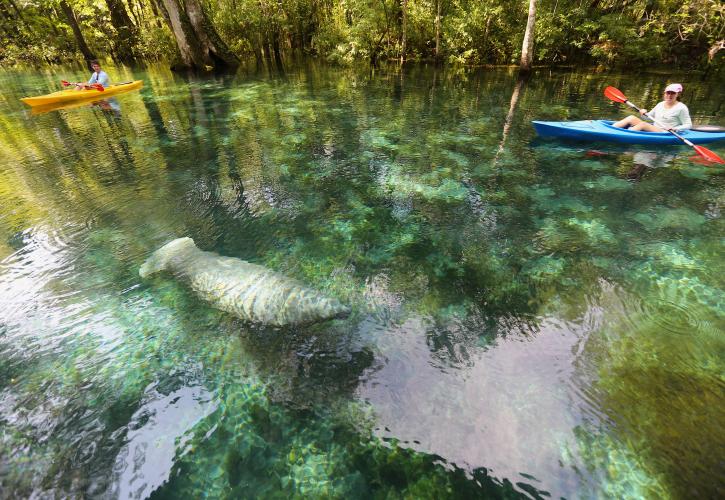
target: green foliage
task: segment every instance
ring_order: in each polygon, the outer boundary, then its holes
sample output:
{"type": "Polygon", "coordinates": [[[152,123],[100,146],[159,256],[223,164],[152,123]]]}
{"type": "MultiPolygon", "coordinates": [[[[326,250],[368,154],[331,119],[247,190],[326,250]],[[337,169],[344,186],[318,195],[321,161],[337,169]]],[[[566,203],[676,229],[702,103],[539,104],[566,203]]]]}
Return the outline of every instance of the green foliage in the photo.
{"type": "Polygon", "coordinates": [[[449,61],[466,64],[495,63],[510,63],[519,55],[526,22],[527,6],[526,2],[489,2],[485,3],[463,0],[458,0],[444,24],[444,33],[449,61]]]}
{"type": "Polygon", "coordinates": [[[165,26],[161,25],[155,25],[147,27],[149,29],[140,31],[139,39],[136,48],[143,58],[149,60],[162,60],[171,57],[176,51],[175,43],[171,34],[165,26]]]}
{"type": "Polygon", "coordinates": [[[334,49],[329,56],[329,59],[340,62],[351,62],[357,59],[376,59],[381,55],[388,57],[394,57],[398,51],[397,44],[390,43],[395,21],[393,17],[398,4],[391,0],[381,0],[375,3],[364,0],[352,0],[347,2],[344,12],[347,21],[343,32],[344,38],[334,49]]]}
{"type": "MultiPolygon", "coordinates": [[[[723,3],[712,0],[661,1],[635,0],[623,3],[614,1],[584,2],[577,0],[539,0],[537,4],[535,61],[547,64],[593,62],[609,65],[671,63],[690,66],[721,63],[722,56],[715,51],[708,60],[708,50],[722,41],[725,20],[723,3]]],[[[312,0],[208,0],[201,2],[214,27],[231,50],[240,57],[270,58],[276,53],[298,51],[319,56],[341,65],[363,60],[399,59],[402,50],[403,28],[402,0],[347,0],[343,2],[312,0]]],[[[512,64],[519,58],[528,13],[528,2],[521,0],[407,0],[406,59],[413,60],[439,58],[455,64],[512,64]],[[440,52],[436,55],[436,37],[440,52]]],[[[125,34],[114,26],[106,1],[66,0],[74,12],[81,31],[90,49],[99,56],[122,60],[122,47],[129,32],[133,34],[133,51],[141,59],[173,59],[177,50],[170,30],[155,0],[118,0],[133,24],[125,34]]],[[[0,63],[7,65],[23,63],[57,63],[78,58],[78,43],[59,1],[24,1],[20,21],[10,6],[0,7],[0,63]]]]}
{"type": "MultiPolygon", "coordinates": [[[[82,60],[83,56],[69,20],[62,8],[60,0],[29,0],[22,3],[19,15],[8,6],[0,6],[0,65],[37,64],[53,64],[76,60],[82,60]]],[[[176,50],[171,33],[155,7],[149,0],[118,0],[133,24],[131,30],[135,54],[141,59],[154,60],[172,57],[176,50]]],[[[74,16],[85,42],[95,57],[119,60],[118,48],[123,34],[113,26],[106,2],[102,0],[87,1],[65,0],[74,16]]]]}

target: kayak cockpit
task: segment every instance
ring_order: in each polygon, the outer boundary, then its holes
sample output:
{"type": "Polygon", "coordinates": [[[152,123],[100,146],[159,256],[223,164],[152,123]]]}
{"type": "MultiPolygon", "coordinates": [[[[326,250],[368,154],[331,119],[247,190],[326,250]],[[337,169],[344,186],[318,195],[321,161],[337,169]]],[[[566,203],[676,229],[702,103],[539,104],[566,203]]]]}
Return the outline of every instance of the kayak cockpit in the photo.
{"type": "MultiPolygon", "coordinates": [[[[671,137],[671,133],[667,132],[636,131],[628,128],[624,128],[614,127],[613,125],[615,122],[611,120],[598,120],[602,125],[614,131],[630,133],[631,134],[640,134],[646,136],[656,136],[671,137]]],[[[687,130],[677,131],[681,135],[686,135],[688,131],[687,130]]]]}

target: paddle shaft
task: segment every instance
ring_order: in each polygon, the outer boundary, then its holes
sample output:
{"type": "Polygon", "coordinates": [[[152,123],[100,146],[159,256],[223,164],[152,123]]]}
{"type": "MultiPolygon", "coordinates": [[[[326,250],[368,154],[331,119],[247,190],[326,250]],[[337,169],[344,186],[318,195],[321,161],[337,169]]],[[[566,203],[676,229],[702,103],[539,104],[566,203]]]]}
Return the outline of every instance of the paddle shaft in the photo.
{"type": "Polygon", "coordinates": [[[68,82],[64,80],[61,80],[61,84],[66,87],[69,86],[73,86],[73,85],[82,87],[84,90],[95,89],[99,91],[104,91],[105,89],[102,84],[98,83],[94,83],[92,84],[80,82],[74,83],[68,82]]]}
{"type": "MultiPolygon", "coordinates": [[[[654,124],[663,129],[669,132],[675,136],[689,146],[694,147],[696,146],[692,142],[678,134],[673,130],[669,129],[668,127],[664,126],[648,113],[643,113],[646,117],[653,121],[654,124]]],[[[623,101],[629,106],[635,109],[640,113],[643,111],[639,107],[632,103],[628,100],[623,101]]]]}

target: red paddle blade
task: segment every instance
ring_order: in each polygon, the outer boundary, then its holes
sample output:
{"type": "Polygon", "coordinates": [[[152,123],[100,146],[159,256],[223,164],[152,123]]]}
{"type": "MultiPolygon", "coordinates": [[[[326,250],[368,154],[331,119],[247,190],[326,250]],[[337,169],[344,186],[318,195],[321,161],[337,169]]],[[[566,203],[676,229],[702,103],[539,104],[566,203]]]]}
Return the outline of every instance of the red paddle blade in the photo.
{"type": "Polygon", "coordinates": [[[604,95],[611,100],[622,103],[625,103],[628,99],[622,92],[616,88],[611,86],[607,86],[604,91],[604,95]]]}
{"type": "Polygon", "coordinates": [[[693,163],[694,163],[706,166],[712,166],[712,162],[708,161],[702,157],[698,155],[692,155],[694,156],[689,156],[688,159],[693,163]]]}
{"type": "Polygon", "coordinates": [[[694,147],[695,150],[701,157],[710,162],[720,164],[725,164],[725,161],[712,151],[702,146],[696,145],[694,147]]]}
{"type": "Polygon", "coordinates": [[[585,155],[591,157],[595,157],[606,156],[608,153],[603,152],[595,150],[589,150],[585,152],[585,155]]]}
{"type": "Polygon", "coordinates": [[[63,80],[61,80],[61,84],[64,86],[68,86],[72,84],[71,83],[67,81],[63,80]]]}

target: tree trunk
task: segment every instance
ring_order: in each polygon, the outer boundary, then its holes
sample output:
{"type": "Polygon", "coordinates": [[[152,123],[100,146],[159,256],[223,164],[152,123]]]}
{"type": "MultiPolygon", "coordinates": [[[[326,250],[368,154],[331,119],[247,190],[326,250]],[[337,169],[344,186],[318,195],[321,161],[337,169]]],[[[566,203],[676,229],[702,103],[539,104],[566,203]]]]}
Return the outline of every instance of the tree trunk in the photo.
{"type": "Polygon", "coordinates": [[[214,67],[238,67],[239,61],[222,40],[206,15],[199,0],[185,0],[186,11],[188,15],[195,32],[202,43],[203,48],[208,57],[215,61],[214,67]]]}
{"type": "Polygon", "coordinates": [[[255,63],[259,66],[263,61],[263,47],[262,49],[263,41],[261,35],[257,33],[256,41],[252,41],[253,46],[253,50],[255,58],[255,63]]]}
{"type": "Polygon", "coordinates": [[[60,5],[73,31],[79,49],[87,61],[95,59],[95,55],[89,48],[86,43],[75,15],[72,9],[66,0],[61,0],[60,5]]]}
{"type": "Polygon", "coordinates": [[[174,64],[173,69],[204,69],[209,62],[202,53],[201,44],[196,35],[189,19],[178,0],[160,0],[167,14],[168,22],[177,44],[180,54],[182,60],[178,63],[174,64]]]}
{"type": "Polygon", "coordinates": [[[488,38],[492,16],[490,14],[487,18],[483,37],[482,48],[482,55],[486,55],[488,52],[487,48],[488,46],[488,38]]]}
{"type": "Polygon", "coordinates": [[[441,0],[436,0],[436,5],[437,13],[435,19],[435,59],[438,60],[440,56],[440,35],[441,13],[441,0]]]}
{"type": "Polygon", "coordinates": [[[269,39],[269,34],[265,33],[262,46],[264,58],[267,61],[271,61],[272,59],[270,48],[271,43],[269,39]]]}
{"type": "Polygon", "coordinates": [[[179,70],[218,70],[235,68],[239,65],[239,61],[222,41],[204,13],[198,0],[160,0],[166,12],[168,22],[174,36],[181,55],[181,63],[175,64],[172,69],[179,70]]]}
{"type": "Polygon", "coordinates": [[[144,23],[144,12],[142,7],[137,1],[133,0],[128,0],[129,11],[134,19],[135,25],[140,29],[144,23]]]}
{"type": "Polygon", "coordinates": [[[272,45],[275,62],[278,67],[282,67],[283,66],[280,47],[280,33],[274,32],[272,39],[272,45]]]}
{"type": "Polygon", "coordinates": [[[111,17],[111,22],[117,33],[116,44],[116,52],[117,56],[121,62],[133,62],[135,59],[135,46],[137,35],[137,29],[131,20],[122,1],[123,0],[104,0],[107,6],[111,17]]]}
{"type": "Polygon", "coordinates": [[[401,57],[400,61],[402,65],[405,61],[406,53],[406,45],[407,39],[406,41],[407,31],[407,4],[408,0],[402,0],[402,29],[401,52],[401,57]]]}
{"type": "Polygon", "coordinates": [[[150,3],[152,11],[155,24],[157,28],[162,29],[162,23],[161,18],[163,17],[170,26],[170,22],[167,16],[167,14],[162,5],[160,9],[157,6],[157,0],[152,0],[150,3]]]}
{"type": "Polygon", "coordinates": [[[523,42],[521,59],[520,64],[520,72],[530,72],[533,58],[533,51],[535,31],[536,0],[529,0],[529,11],[525,34],[523,42]]]}

